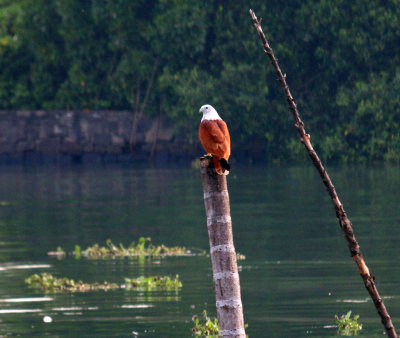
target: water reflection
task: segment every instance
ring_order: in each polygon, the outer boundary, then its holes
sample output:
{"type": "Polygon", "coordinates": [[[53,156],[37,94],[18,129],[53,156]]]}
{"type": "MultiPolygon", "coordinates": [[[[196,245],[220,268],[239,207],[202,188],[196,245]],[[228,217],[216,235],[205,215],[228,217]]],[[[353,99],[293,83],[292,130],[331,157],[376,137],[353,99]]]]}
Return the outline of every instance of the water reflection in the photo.
{"type": "Polygon", "coordinates": [[[42,269],[49,268],[52,266],[48,264],[23,264],[21,265],[12,265],[0,266],[0,271],[10,270],[17,269],[42,269]]]}
{"type": "Polygon", "coordinates": [[[14,298],[0,299],[0,303],[17,303],[34,302],[42,302],[51,301],[54,299],[50,297],[26,297],[24,298],[14,298]]]}
{"type": "Polygon", "coordinates": [[[27,313],[31,313],[42,312],[42,310],[40,309],[0,309],[0,314],[10,314],[27,313]]]}
{"type": "Polygon", "coordinates": [[[151,304],[127,304],[125,305],[121,305],[121,308],[135,309],[142,308],[150,308],[155,306],[151,304]]]}

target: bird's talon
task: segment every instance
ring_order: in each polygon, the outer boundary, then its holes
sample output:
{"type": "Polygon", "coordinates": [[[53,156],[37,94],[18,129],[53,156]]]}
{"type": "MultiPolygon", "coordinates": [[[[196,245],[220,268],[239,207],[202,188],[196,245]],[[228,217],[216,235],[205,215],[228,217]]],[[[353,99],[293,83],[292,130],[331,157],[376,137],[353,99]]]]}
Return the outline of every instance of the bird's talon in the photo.
{"type": "Polygon", "coordinates": [[[212,155],[210,154],[206,154],[202,156],[201,155],[200,159],[212,158],[212,155]]]}

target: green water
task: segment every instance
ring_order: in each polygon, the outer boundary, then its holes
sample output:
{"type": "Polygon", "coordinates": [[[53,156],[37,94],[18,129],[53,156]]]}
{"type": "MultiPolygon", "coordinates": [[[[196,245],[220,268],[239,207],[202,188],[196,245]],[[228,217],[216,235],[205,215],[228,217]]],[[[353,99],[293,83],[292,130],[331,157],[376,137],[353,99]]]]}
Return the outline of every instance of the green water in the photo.
{"type": "MultiPolygon", "coordinates": [[[[0,333],[11,336],[64,337],[130,337],[135,335],[151,337],[190,337],[191,317],[205,309],[214,317],[215,308],[210,257],[188,257],[147,260],[128,259],[116,260],[57,259],[48,257],[46,253],[60,246],[71,252],[77,243],[84,247],[97,243],[104,244],[108,238],[126,245],[142,236],[150,236],[155,244],[175,245],[209,250],[200,176],[197,170],[138,170],[128,167],[82,167],[63,168],[27,167],[2,167],[0,173],[0,333]],[[184,287],[179,291],[140,292],[123,290],[74,294],[44,294],[26,287],[23,280],[31,273],[46,272],[87,282],[104,281],[122,283],[124,277],[179,274],[184,287]],[[43,323],[43,316],[51,316],[52,323],[43,323]]],[[[360,315],[364,327],[361,336],[375,337],[383,333],[383,328],[350,256],[330,201],[314,168],[308,167],[281,167],[234,170],[228,177],[236,249],[248,258],[239,262],[244,311],[250,337],[326,337],[335,335],[334,316],[351,310],[360,315]]],[[[399,209],[400,197],[400,167],[348,167],[328,169],[351,220],[367,264],[376,277],[379,290],[394,321],[400,327],[399,209]]]]}

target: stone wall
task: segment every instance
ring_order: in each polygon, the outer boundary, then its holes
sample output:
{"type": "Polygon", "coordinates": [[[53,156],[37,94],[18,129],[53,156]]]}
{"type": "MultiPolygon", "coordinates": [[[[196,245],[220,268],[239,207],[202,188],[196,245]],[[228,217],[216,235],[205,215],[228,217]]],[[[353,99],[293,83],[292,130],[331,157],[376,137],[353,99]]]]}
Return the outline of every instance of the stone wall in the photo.
{"type": "Polygon", "coordinates": [[[163,151],[164,157],[168,155],[173,138],[173,129],[170,122],[159,119],[152,120],[145,117],[140,120],[135,138],[136,142],[133,148],[130,143],[134,114],[129,111],[95,111],[89,112],[75,111],[0,111],[0,163],[27,162],[89,162],[102,160],[113,161],[128,161],[144,159],[148,157],[152,150],[163,151]]]}

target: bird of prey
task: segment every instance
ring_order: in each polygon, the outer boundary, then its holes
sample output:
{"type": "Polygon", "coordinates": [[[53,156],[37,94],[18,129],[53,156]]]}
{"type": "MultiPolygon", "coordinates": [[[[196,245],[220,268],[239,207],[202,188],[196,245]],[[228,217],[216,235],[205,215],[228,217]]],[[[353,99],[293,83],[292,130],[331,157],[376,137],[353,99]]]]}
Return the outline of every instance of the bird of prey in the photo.
{"type": "Polygon", "coordinates": [[[214,165],[216,172],[220,175],[225,175],[229,174],[230,168],[228,161],[231,152],[230,145],[230,136],[227,125],[221,118],[215,109],[210,105],[206,104],[201,107],[199,112],[203,114],[199,129],[199,139],[208,156],[212,155],[214,165]]]}

